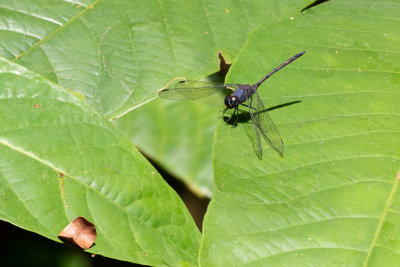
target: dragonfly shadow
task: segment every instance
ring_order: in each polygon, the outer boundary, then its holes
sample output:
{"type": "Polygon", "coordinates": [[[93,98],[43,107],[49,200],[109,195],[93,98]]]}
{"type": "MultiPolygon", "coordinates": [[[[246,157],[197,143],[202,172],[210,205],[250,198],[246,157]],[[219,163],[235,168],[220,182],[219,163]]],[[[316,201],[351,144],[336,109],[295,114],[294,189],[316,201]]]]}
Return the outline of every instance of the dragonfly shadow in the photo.
{"type": "Polygon", "coordinates": [[[270,111],[281,108],[295,104],[303,102],[300,100],[296,100],[298,101],[294,101],[278,105],[274,106],[270,108],[266,109],[266,111],[270,111]]]}
{"type": "MultiPolygon", "coordinates": [[[[236,127],[238,123],[248,123],[251,121],[251,117],[249,111],[241,109],[240,111],[241,111],[236,118],[232,118],[231,116],[224,116],[223,118],[226,124],[231,125],[233,128],[236,127]]],[[[295,104],[303,102],[300,100],[296,100],[298,101],[294,101],[278,105],[277,105],[261,111],[258,113],[262,113],[278,109],[295,104]]]]}
{"type": "Polygon", "coordinates": [[[224,116],[223,118],[226,124],[231,125],[233,129],[235,127],[236,127],[238,123],[246,123],[252,120],[249,112],[244,110],[241,110],[241,111],[238,115],[234,117],[230,116],[224,116]]]}

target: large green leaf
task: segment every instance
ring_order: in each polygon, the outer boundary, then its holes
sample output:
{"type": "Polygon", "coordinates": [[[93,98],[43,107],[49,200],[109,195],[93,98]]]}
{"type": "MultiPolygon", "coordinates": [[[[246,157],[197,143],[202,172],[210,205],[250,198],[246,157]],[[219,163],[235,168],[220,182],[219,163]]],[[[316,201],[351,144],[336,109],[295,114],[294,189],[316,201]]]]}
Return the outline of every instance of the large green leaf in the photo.
{"type": "Polygon", "coordinates": [[[1,123],[0,140],[0,215],[1,219],[55,240],[59,232],[73,219],[78,216],[83,216],[96,225],[98,236],[94,247],[88,251],[120,259],[157,266],[177,265],[181,262],[196,263],[200,234],[185,206],[176,193],[172,190],[128,140],[121,135],[112,125],[93,109],[64,90],[20,66],[0,59],[0,119],[1,123]]]}
{"type": "Polygon", "coordinates": [[[400,166],[400,120],[400,57],[398,51],[400,44],[400,2],[344,1],[330,1],[318,8],[271,27],[262,27],[251,36],[229,75],[229,82],[256,82],[267,72],[297,52],[307,50],[305,55],[273,76],[258,89],[267,108],[298,101],[302,102],[274,109],[269,112],[285,142],[285,153],[282,159],[264,142],[264,154],[262,162],[255,155],[245,132],[240,126],[233,129],[222,122],[217,126],[214,153],[215,191],[203,227],[203,237],[200,253],[200,264],[204,266],[399,266],[400,245],[399,200],[398,186],[400,166]]]}

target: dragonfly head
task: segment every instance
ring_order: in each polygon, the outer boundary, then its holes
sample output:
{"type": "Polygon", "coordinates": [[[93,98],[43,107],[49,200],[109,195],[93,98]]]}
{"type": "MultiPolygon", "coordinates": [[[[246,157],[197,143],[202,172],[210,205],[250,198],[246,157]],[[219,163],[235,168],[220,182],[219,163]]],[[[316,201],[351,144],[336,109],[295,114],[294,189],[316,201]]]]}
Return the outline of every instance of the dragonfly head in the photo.
{"type": "Polygon", "coordinates": [[[225,104],[228,109],[229,107],[229,109],[238,107],[240,103],[238,97],[233,95],[229,95],[225,97],[225,104]]]}

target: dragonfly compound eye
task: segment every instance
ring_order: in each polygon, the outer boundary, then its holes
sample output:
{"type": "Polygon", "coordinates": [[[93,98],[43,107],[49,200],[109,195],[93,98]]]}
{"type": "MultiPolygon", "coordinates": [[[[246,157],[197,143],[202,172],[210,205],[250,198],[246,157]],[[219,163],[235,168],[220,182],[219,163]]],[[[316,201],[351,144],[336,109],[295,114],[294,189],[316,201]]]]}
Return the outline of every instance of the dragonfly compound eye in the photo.
{"type": "Polygon", "coordinates": [[[227,108],[232,108],[231,97],[233,97],[229,95],[225,97],[225,101],[224,101],[227,108]]]}
{"type": "Polygon", "coordinates": [[[238,98],[235,96],[229,95],[225,97],[225,105],[229,108],[233,108],[238,106],[239,105],[238,98]]]}

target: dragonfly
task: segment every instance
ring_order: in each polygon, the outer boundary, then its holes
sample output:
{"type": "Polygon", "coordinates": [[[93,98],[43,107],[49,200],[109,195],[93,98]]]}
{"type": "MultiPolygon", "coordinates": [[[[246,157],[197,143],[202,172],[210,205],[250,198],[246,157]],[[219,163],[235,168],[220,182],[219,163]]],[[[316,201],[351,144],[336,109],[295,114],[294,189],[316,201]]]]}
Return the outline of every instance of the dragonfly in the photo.
{"type": "Polygon", "coordinates": [[[192,100],[221,107],[224,115],[227,110],[233,109],[231,117],[225,121],[228,123],[234,120],[232,125],[236,125],[239,119],[239,107],[243,106],[247,109],[251,119],[251,123],[243,123],[246,132],[249,138],[255,153],[260,160],[262,159],[262,147],[261,138],[263,138],[270,147],[283,157],[284,145],[281,137],[275,125],[267,112],[259,95],[257,90],[261,84],[275,73],[295,60],[304,55],[305,51],[301,51],[278,66],[256,83],[252,85],[248,84],[218,84],[209,82],[180,80],[174,85],[176,87],[160,89],[157,94],[162,98],[172,100],[192,100]]]}

